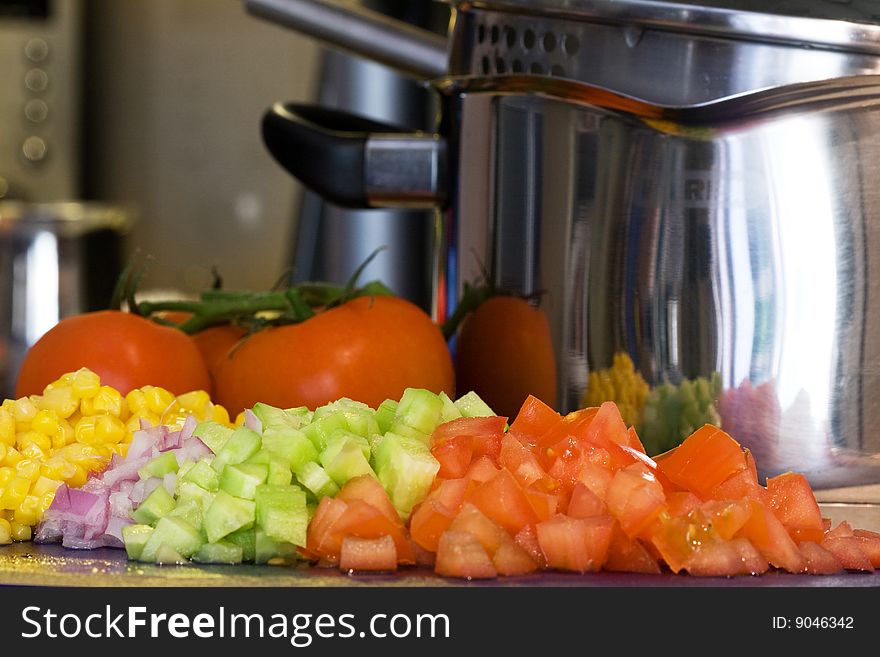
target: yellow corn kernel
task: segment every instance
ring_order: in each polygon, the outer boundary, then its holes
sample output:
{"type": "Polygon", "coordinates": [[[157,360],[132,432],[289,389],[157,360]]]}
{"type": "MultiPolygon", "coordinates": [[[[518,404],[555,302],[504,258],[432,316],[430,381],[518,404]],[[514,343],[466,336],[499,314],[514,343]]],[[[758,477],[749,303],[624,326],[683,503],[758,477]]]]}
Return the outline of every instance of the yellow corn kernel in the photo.
{"type": "Polygon", "coordinates": [[[52,441],[47,435],[38,431],[31,430],[17,434],[16,446],[19,451],[23,451],[31,444],[37,445],[44,453],[50,451],[52,447],[52,441]]]}
{"type": "Polygon", "coordinates": [[[52,449],[59,449],[75,441],[76,438],[74,429],[68,421],[64,419],[60,419],[58,425],[58,429],[55,434],[51,436],[52,444],[52,449]]]}
{"type": "Polygon", "coordinates": [[[39,410],[34,402],[28,397],[23,397],[14,401],[12,407],[12,415],[16,423],[30,423],[37,414],[39,410]]]}
{"type": "Polygon", "coordinates": [[[15,444],[15,439],[16,422],[10,410],[4,406],[3,408],[0,408],[0,444],[11,446],[15,444]]]}
{"type": "Polygon", "coordinates": [[[0,442],[0,463],[2,463],[5,459],[5,458],[7,451],[7,447],[5,443],[0,442]]]}
{"type": "Polygon", "coordinates": [[[244,421],[244,412],[242,411],[243,412],[239,412],[235,419],[234,425],[237,427],[243,425],[244,421]]]}
{"type": "Polygon", "coordinates": [[[51,446],[49,450],[45,450],[36,443],[30,441],[20,452],[21,457],[25,459],[42,460],[46,458],[47,454],[51,451],[51,446]]]}
{"type": "Polygon", "coordinates": [[[126,436],[126,428],[122,421],[117,417],[112,415],[98,415],[95,420],[94,436],[96,443],[101,445],[121,442],[126,436]]]}
{"type": "Polygon", "coordinates": [[[110,458],[113,454],[117,454],[124,458],[127,453],[128,448],[128,444],[120,442],[121,443],[109,443],[104,446],[108,451],[110,458]]]}
{"type": "Polygon", "coordinates": [[[30,493],[37,496],[42,496],[49,492],[54,493],[61,484],[61,481],[49,478],[41,474],[33,483],[30,493]]]}
{"type": "Polygon", "coordinates": [[[177,400],[184,411],[188,412],[200,418],[204,418],[206,405],[210,403],[210,399],[208,393],[201,390],[186,393],[178,396],[177,400]]]}
{"type": "Polygon", "coordinates": [[[138,431],[141,427],[140,422],[142,419],[147,421],[152,426],[156,426],[160,424],[160,419],[158,415],[153,414],[146,410],[133,414],[126,423],[127,430],[131,433],[138,431]]]}
{"type": "Polygon", "coordinates": [[[41,469],[39,461],[35,459],[23,459],[15,466],[18,476],[25,478],[32,482],[36,481],[39,478],[41,469]]]}
{"type": "Polygon", "coordinates": [[[226,425],[230,424],[230,419],[228,411],[223,406],[215,404],[210,404],[210,411],[206,415],[205,419],[214,420],[212,421],[226,425]]]}
{"type": "Polygon", "coordinates": [[[12,532],[10,522],[0,516],[0,545],[6,545],[12,543],[12,532]]]}
{"type": "Polygon", "coordinates": [[[7,509],[15,509],[20,505],[29,492],[30,486],[30,480],[15,475],[6,485],[0,498],[0,508],[7,509]]]}
{"type": "Polygon", "coordinates": [[[66,385],[62,387],[47,388],[42,397],[39,406],[44,409],[55,413],[58,418],[68,418],[79,409],[79,399],[75,396],[71,386],[66,385]]]}
{"type": "Polygon", "coordinates": [[[84,416],[75,424],[75,435],[77,443],[92,445],[96,443],[95,433],[96,421],[96,416],[84,416]]]}
{"type": "Polygon", "coordinates": [[[131,414],[135,414],[143,412],[147,410],[147,403],[145,393],[140,389],[132,389],[125,397],[126,406],[131,414]]]}
{"type": "Polygon", "coordinates": [[[15,467],[6,466],[2,466],[0,469],[0,490],[15,476],[16,472],[15,467]]]}
{"type": "Polygon", "coordinates": [[[161,416],[171,409],[172,404],[176,404],[176,400],[173,394],[163,388],[156,386],[146,386],[141,389],[144,392],[147,408],[152,413],[161,416]]]}
{"type": "Polygon", "coordinates": [[[32,526],[36,525],[40,518],[40,498],[35,495],[27,495],[19,507],[14,510],[13,521],[25,525],[32,526]]]}
{"type": "Polygon", "coordinates": [[[50,437],[54,435],[59,430],[59,423],[57,414],[53,411],[46,409],[40,409],[31,422],[31,429],[50,437]]]}
{"type": "Polygon", "coordinates": [[[13,447],[7,447],[6,455],[2,464],[2,465],[14,467],[18,462],[24,458],[20,452],[13,447]]]}
{"type": "Polygon", "coordinates": [[[76,474],[76,466],[59,456],[53,456],[48,459],[41,469],[41,474],[49,480],[67,481],[76,474]]]}
{"type": "Polygon", "coordinates": [[[81,399],[90,398],[97,394],[100,388],[100,378],[96,373],[86,368],[82,368],[73,374],[72,389],[75,396],[81,399]]]}
{"type": "Polygon", "coordinates": [[[11,536],[13,541],[27,541],[31,540],[32,536],[31,526],[19,523],[14,520],[10,523],[11,531],[11,536]]]}
{"type": "Polygon", "coordinates": [[[54,499],[55,492],[54,490],[45,493],[40,496],[39,506],[41,513],[45,513],[51,505],[54,499]]]}
{"type": "Polygon", "coordinates": [[[78,488],[84,485],[88,479],[88,471],[82,466],[77,464],[75,466],[75,473],[65,481],[69,486],[74,488],[78,488]]]}
{"type": "Polygon", "coordinates": [[[92,397],[87,399],[83,399],[81,403],[81,413],[85,415],[109,414],[118,417],[122,415],[124,404],[124,400],[117,389],[105,385],[100,387],[98,393],[92,397]]]}

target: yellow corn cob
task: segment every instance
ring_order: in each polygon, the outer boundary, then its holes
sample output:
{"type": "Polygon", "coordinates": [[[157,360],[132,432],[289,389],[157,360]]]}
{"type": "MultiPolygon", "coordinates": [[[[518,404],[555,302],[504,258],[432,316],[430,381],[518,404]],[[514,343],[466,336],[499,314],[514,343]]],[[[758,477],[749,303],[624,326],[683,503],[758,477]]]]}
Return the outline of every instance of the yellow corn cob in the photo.
{"type": "Polygon", "coordinates": [[[117,390],[101,383],[99,375],[84,368],[64,375],[46,387],[43,394],[3,401],[0,405],[0,544],[30,539],[34,527],[51,504],[57,488],[64,482],[72,487],[82,486],[88,479],[89,474],[104,469],[114,453],[125,457],[134,432],[139,431],[142,418],[154,426],[162,424],[179,429],[190,414],[200,421],[208,419],[230,425],[228,413],[224,407],[213,404],[205,391],[192,391],[176,397],[162,387],[148,386],[130,391],[124,396],[117,390]]]}

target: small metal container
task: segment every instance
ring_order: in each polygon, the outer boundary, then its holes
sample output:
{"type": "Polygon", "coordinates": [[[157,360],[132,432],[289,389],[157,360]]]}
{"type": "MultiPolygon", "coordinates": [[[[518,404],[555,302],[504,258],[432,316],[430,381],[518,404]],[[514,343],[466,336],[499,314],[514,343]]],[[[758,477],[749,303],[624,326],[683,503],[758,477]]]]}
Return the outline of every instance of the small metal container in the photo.
{"type": "Polygon", "coordinates": [[[64,202],[40,204],[1,202],[0,207],[0,382],[3,398],[13,397],[17,373],[27,349],[62,318],[83,312],[107,308],[124,259],[124,239],[131,222],[130,213],[117,207],[91,203],[64,202]]]}

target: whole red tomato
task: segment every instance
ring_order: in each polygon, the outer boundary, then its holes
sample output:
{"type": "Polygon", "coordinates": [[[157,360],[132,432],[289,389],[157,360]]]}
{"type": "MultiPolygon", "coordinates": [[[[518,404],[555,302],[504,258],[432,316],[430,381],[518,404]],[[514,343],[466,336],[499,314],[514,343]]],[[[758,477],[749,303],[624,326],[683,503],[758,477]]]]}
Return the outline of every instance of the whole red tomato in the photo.
{"type": "Polygon", "coordinates": [[[456,387],[460,395],[473,390],[499,415],[514,418],[530,393],[551,406],[557,402],[556,364],[548,320],[545,312],[521,298],[510,296],[494,296],[483,302],[464,319],[458,339],[456,357],[456,387]]]}
{"type": "Polygon", "coordinates": [[[451,358],[443,336],[427,314],[410,302],[393,296],[359,297],[298,324],[264,329],[247,338],[234,350],[221,360],[216,373],[215,398],[233,415],[259,401],[281,407],[306,406],[313,409],[341,397],[348,397],[375,407],[387,398],[398,399],[406,387],[418,387],[454,395],[454,376],[451,358]]]}
{"type": "Polygon", "coordinates": [[[215,381],[220,364],[239,343],[246,333],[245,329],[231,324],[224,324],[207,328],[191,335],[201,354],[210,374],[214,390],[216,388],[215,381]]]}
{"type": "Polygon", "coordinates": [[[150,385],[160,386],[175,394],[198,390],[212,391],[210,377],[199,350],[191,338],[177,329],[160,325],[150,320],[127,312],[107,310],[73,316],[63,319],[39,339],[26,354],[18,375],[16,397],[42,393],[46,385],[56,380],[64,374],[86,366],[99,375],[103,384],[110,385],[124,394],[135,388],[150,385]]]}

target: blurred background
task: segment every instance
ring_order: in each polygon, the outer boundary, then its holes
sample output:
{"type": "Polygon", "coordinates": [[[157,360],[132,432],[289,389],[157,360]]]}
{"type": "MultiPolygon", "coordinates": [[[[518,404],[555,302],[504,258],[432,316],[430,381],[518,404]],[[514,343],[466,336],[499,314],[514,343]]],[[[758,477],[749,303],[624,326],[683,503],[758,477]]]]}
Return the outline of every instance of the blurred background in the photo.
{"type": "MultiPolygon", "coordinates": [[[[434,112],[428,91],[378,65],[322,50],[313,40],[247,15],[241,0],[0,0],[0,301],[0,363],[8,389],[23,351],[62,316],[106,306],[116,273],[135,250],[157,260],[143,283],[144,294],[164,297],[192,295],[211,285],[215,266],[227,288],[266,289],[285,276],[290,280],[344,280],[378,246],[388,246],[365,273],[365,278],[383,278],[395,291],[428,308],[433,215],[386,211],[344,212],[308,195],[269,155],[259,134],[264,110],[279,101],[318,101],[407,128],[429,127],[434,112]]],[[[445,32],[449,9],[431,0],[370,0],[367,5],[416,24],[445,32]]]]}

